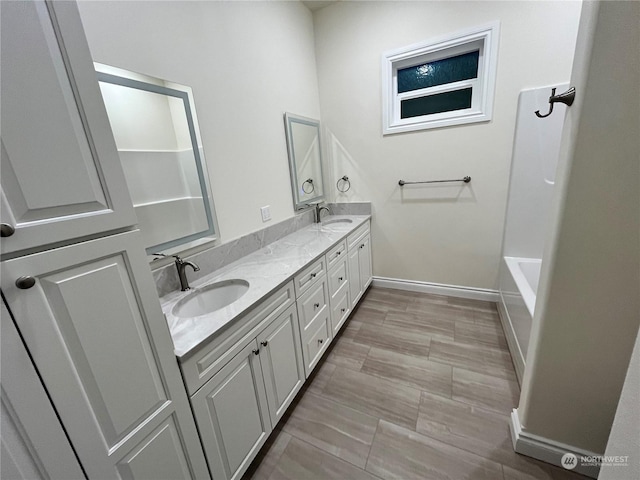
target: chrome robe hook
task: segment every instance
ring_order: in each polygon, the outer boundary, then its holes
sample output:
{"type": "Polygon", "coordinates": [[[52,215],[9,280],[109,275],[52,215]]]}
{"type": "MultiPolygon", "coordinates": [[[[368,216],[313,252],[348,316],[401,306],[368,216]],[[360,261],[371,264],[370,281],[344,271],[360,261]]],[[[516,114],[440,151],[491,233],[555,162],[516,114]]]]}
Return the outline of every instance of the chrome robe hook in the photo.
{"type": "Polygon", "coordinates": [[[552,88],[552,92],[549,98],[549,102],[550,106],[549,112],[545,114],[541,114],[539,110],[535,111],[535,115],[540,118],[544,118],[549,116],[553,111],[554,103],[562,103],[568,106],[568,107],[572,105],[575,99],[575,87],[571,87],[570,89],[563,93],[555,96],[556,88],[552,88]]]}

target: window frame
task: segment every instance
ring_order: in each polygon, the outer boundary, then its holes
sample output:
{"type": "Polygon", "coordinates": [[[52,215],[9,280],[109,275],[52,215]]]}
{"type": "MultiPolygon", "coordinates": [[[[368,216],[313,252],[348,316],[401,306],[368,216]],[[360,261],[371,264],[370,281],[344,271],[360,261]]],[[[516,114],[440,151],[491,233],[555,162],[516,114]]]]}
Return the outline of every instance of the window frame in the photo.
{"type": "Polygon", "coordinates": [[[492,23],[382,53],[382,107],[383,135],[456,125],[490,121],[492,117],[497,65],[499,30],[499,21],[492,23]],[[401,69],[459,55],[478,50],[480,52],[478,62],[478,74],[476,78],[398,93],[397,72],[401,69]],[[471,108],[405,118],[400,118],[401,102],[404,100],[464,89],[472,86],[471,108]]]}

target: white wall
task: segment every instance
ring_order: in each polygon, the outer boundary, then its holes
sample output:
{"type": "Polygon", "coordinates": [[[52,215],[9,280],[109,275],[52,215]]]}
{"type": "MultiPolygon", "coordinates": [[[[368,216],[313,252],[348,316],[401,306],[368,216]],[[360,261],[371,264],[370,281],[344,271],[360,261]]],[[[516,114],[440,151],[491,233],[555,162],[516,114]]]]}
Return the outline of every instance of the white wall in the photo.
{"type": "Polygon", "coordinates": [[[314,19],[322,120],[328,132],[326,150],[331,155],[328,188],[335,192],[335,181],[343,175],[349,175],[353,188],[346,194],[333,194],[336,200],[371,200],[373,205],[374,275],[483,288],[496,288],[518,94],[520,90],[567,81],[570,74],[580,9],[580,2],[417,2],[340,2],[315,12],[314,19]],[[495,21],[502,21],[493,121],[485,123],[381,136],[381,54],[388,50],[495,21]],[[459,186],[399,187],[397,181],[459,178],[469,174],[473,180],[465,189],[459,186]]]}
{"type": "Polygon", "coordinates": [[[621,396],[618,405],[613,425],[605,451],[605,456],[628,456],[628,465],[624,467],[615,465],[605,466],[600,470],[599,480],[623,480],[640,478],[640,420],[640,413],[637,406],[640,401],[640,333],[636,340],[621,396]]]}
{"type": "Polygon", "coordinates": [[[267,2],[113,1],[97,2],[80,0],[79,8],[94,61],[146,74],[192,87],[209,171],[221,237],[224,242],[264,227],[259,208],[270,204],[273,224],[294,215],[289,177],[283,115],[286,111],[313,118],[320,117],[314,49],[313,23],[310,11],[299,2],[267,2]]]}
{"type": "Polygon", "coordinates": [[[554,220],[544,255],[533,328],[518,412],[524,431],[550,440],[600,454],[604,452],[640,322],[640,138],[640,59],[638,55],[640,15],[640,4],[636,2],[604,2],[592,13],[591,4],[580,31],[571,81],[576,88],[576,101],[566,114],[552,216],[554,220]]]}

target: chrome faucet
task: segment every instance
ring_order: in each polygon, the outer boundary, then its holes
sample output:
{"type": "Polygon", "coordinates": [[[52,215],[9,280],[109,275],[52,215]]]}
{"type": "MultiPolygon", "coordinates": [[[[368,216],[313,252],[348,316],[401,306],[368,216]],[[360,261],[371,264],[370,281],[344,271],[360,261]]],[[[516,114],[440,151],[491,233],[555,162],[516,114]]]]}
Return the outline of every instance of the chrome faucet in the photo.
{"type": "MultiPolygon", "coordinates": [[[[191,290],[186,275],[186,267],[189,266],[196,272],[200,270],[198,265],[190,261],[186,261],[177,255],[172,255],[175,259],[175,265],[177,269],[181,288],[182,292],[183,291],[191,290]]],[[[152,254],[162,257],[167,257],[167,255],[160,253],[156,253],[152,254]]]]}
{"type": "Polygon", "coordinates": [[[331,213],[328,207],[326,206],[321,206],[321,203],[312,204],[314,205],[314,219],[315,223],[321,223],[321,215],[323,210],[325,210],[329,214],[331,213]]]}

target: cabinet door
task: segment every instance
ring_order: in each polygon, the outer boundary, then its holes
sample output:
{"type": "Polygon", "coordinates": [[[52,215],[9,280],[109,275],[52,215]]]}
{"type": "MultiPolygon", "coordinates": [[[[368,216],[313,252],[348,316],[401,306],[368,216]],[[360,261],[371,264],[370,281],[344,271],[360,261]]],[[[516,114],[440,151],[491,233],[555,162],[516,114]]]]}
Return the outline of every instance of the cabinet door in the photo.
{"type": "Polygon", "coordinates": [[[275,426],[305,381],[305,375],[301,349],[299,325],[296,310],[294,305],[267,327],[257,338],[260,350],[260,361],[262,369],[271,422],[275,426]]]}
{"type": "Polygon", "coordinates": [[[269,435],[271,428],[257,342],[254,338],[224,367],[205,384],[191,399],[192,405],[213,478],[217,480],[228,480],[240,478],[269,435]]]}
{"type": "Polygon", "coordinates": [[[165,478],[185,479],[208,478],[208,472],[176,361],[167,325],[161,311],[138,231],[125,233],[20,257],[2,262],[1,286],[5,298],[80,461],[89,478],[137,479],[158,477],[160,471],[165,478]],[[36,280],[30,288],[20,289],[15,281],[24,275],[36,280]]]}
{"type": "Polygon", "coordinates": [[[344,323],[351,312],[350,293],[347,284],[338,291],[338,292],[331,300],[331,314],[332,336],[335,338],[344,323]]]}
{"type": "Polygon", "coordinates": [[[1,124],[2,213],[3,233],[2,254],[116,229],[135,224],[136,219],[104,105],[100,93],[88,46],[75,2],[47,2],[35,0],[22,2],[0,2],[2,71],[1,76],[1,124]]]}
{"type": "Polygon", "coordinates": [[[361,288],[363,293],[370,284],[372,280],[372,262],[371,257],[370,236],[366,235],[358,245],[360,278],[361,288]]]}
{"type": "Polygon", "coordinates": [[[349,283],[349,287],[351,295],[351,306],[355,307],[361,296],[363,291],[360,276],[361,269],[360,268],[360,252],[359,243],[348,252],[349,283]]]}
{"type": "Polygon", "coordinates": [[[331,323],[329,309],[327,308],[321,316],[317,317],[308,327],[306,334],[301,335],[304,365],[307,379],[329,346],[332,338],[331,327],[331,323]]]}
{"type": "Polygon", "coordinates": [[[1,412],[1,425],[0,478],[14,480],[57,479],[80,480],[85,478],[77,459],[20,337],[18,332],[4,303],[0,303],[1,313],[0,318],[1,328],[0,341],[2,390],[0,394],[1,412]]]}

